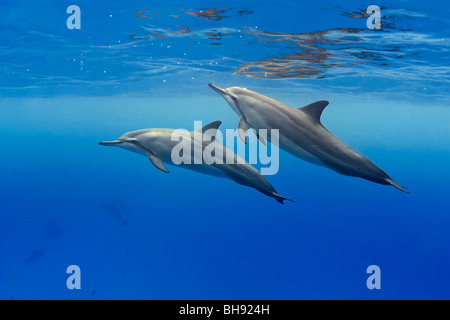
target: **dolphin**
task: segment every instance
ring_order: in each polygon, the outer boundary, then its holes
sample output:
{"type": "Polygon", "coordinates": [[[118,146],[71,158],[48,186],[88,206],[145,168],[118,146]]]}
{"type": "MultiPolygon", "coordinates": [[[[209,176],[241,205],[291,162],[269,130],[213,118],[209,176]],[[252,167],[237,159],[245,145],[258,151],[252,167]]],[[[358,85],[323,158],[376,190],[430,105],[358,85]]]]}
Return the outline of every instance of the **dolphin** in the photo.
{"type": "MultiPolygon", "coordinates": [[[[321,123],[321,114],[329,102],[324,100],[318,101],[299,108],[293,108],[266,96],[240,87],[231,87],[224,89],[210,83],[209,86],[223,97],[231,107],[240,117],[239,128],[240,137],[245,144],[247,140],[247,131],[252,127],[259,139],[265,144],[264,138],[258,136],[258,130],[265,129],[269,131],[273,129],[279,129],[279,146],[283,149],[295,156],[311,163],[329,168],[343,175],[358,177],[380,184],[393,186],[402,191],[407,192],[404,187],[397,183],[373,162],[368,158],[350,147],[327,130],[321,123]]],[[[269,133],[267,137],[270,142],[269,133]]]]}
{"type": "Polygon", "coordinates": [[[164,164],[179,166],[205,174],[220,177],[231,179],[239,184],[251,187],[283,204],[284,200],[294,201],[278,194],[274,188],[262,174],[253,166],[215,139],[217,131],[222,121],[214,121],[198,130],[190,132],[182,130],[155,128],[127,132],[114,141],[103,141],[98,143],[103,146],[117,146],[147,156],[153,165],[160,170],[169,174],[169,171],[164,164]],[[186,141],[190,145],[191,155],[191,159],[190,163],[183,163],[175,164],[172,158],[172,151],[181,140],[186,141]],[[206,161],[204,154],[205,148],[209,148],[209,150],[215,150],[215,154],[221,154],[219,161],[206,161]],[[201,154],[196,153],[195,150],[201,150],[201,154]],[[231,164],[227,159],[234,159],[231,164]],[[174,133],[177,138],[173,139],[174,133]]]}

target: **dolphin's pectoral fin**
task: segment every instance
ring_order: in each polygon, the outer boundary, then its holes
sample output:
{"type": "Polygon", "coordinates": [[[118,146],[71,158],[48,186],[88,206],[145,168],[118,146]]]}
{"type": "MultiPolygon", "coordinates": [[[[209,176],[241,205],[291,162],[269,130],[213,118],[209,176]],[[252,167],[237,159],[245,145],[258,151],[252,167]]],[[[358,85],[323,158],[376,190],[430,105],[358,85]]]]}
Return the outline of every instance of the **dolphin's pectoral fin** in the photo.
{"type": "Polygon", "coordinates": [[[322,113],[325,108],[329,103],[328,101],[324,100],[320,100],[307,105],[303,107],[297,108],[307,114],[311,117],[319,122],[320,122],[320,118],[322,113]]]}
{"type": "Polygon", "coordinates": [[[214,138],[211,139],[212,142],[216,136],[217,131],[220,126],[223,123],[220,121],[214,121],[204,126],[198,130],[195,131],[198,132],[202,134],[206,134],[214,138]]]}
{"type": "MultiPolygon", "coordinates": [[[[248,138],[247,133],[248,135],[248,130],[250,129],[250,125],[247,121],[245,117],[241,117],[238,128],[238,133],[240,138],[244,144],[247,144],[248,142],[248,138]]],[[[258,132],[254,129],[253,130],[253,131],[256,136],[260,141],[264,145],[266,146],[267,144],[264,138],[260,136],[258,132]]]]}
{"type": "Polygon", "coordinates": [[[253,129],[254,133],[260,142],[265,146],[267,146],[267,143],[265,139],[261,136],[259,134],[255,129],[253,129]]]}
{"type": "Polygon", "coordinates": [[[169,172],[166,167],[165,167],[163,162],[162,159],[153,154],[149,152],[147,152],[147,155],[149,159],[155,167],[159,169],[164,172],[169,173],[169,172]]]}
{"type": "Polygon", "coordinates": [[[250,126],[245,117],[241,117],[238,127],[238,133],[240,138],[244,144],[246,144],[248,143],[248,139],[247,135],[248,131],[250,128],[250,126]]]}

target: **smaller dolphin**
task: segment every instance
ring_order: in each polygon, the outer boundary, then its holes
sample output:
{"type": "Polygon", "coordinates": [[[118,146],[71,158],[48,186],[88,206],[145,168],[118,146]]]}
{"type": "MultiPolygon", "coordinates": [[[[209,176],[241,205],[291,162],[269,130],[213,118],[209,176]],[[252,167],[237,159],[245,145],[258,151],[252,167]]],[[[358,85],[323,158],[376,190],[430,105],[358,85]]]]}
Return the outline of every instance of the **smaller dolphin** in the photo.
{"type": "MultiPolygon", "coordinates": [[[[279,146],[295,156],[311,163],[327,167],[343,175],[358,177],[380,184],[393,186],[402,191],[407,192],[404,187],[400,185],[368,158],[350,147],[331,133],[322,125],[320,118],[323,111],[328,104],[328,101],[318,101],[300,108],[293,108],[258,93],[238,87],[232,87],[224,89],[210,83],[209,86],[223,97],[240,118],[239,129],[241,139],[245,144],[247,131],[251,128],[258,130],[263,129],[279,129],[279,146]]],[[[262,141],[262,137],[257,137],[262,141]]]]}
{"type": "Polygon", "coordinates": [[[182,130],[153,128],[134,131],[126,133],[114,141],[109,141],[99,142],[100,145],[107,146],[117,146],[147,156],[155,167],[166,173],[169,172],[164,164],[179,166],[205,174],[232,179],[239,184],[251,187],[283,204],[284,200],[291,200],[280,195],[268,181],[258,170],[232,151],[224,146],[215,139],[216,133],[222,122],[216,121],[207,125],[196,131],[190,132],[182,130]],[[191,159],[195,159],[191,163],[185,164],[186,163],[174,164],[172,158],[172,152],[176,145],[180,143],[179,139],[173,139],[173,135],[176,131],[177,136],[187,141],[191,146],[191,159]],[[222,155],[221,161],[215,161],[210,164],[204,159],[203,153],[207,147],[210,150],[220,150],[222,155]],[[201,150],[200,159],[194,150],[201,150]],[[227,163],[227,159],[234,159],[233,163],[227,163]]]}

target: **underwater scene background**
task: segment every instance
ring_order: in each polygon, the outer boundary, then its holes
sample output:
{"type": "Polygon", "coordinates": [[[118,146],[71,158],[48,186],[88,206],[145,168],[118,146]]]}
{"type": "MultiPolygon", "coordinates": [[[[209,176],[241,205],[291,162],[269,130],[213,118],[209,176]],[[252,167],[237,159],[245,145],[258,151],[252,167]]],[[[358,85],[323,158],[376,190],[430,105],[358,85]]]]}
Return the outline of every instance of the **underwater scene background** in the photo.
{"type": "Polygon", "coordinates": [[[293,1],[119,1],[1,1],[0,8],[0,299],[449,299],[450,227],[448,192],[450,153],[450,42],[449,3],[444,1],[293,1]],[[322,123],[339,138],[374,161],[394,179],[408,188],[410,194],[360,179],[348,177],[301,160],[280,149],[279,173],[266,177],[281,195],[296,200],[282,205],[251,188],[226,180],[172,167],[169,175],[154,168],[147,158],[116,148],[100,147],[98,141],[113,140],[128,131],[149,128],[183,128],[193,131],[194,121],[222,121],[221,130],[237,128],[239,119],[227,103],[207,86],[211,82],[222,87],[240,86],[263,94],[296,108],[320,99],[331,102],[322,115],[322,123]],[[81,290],[69,290],[66,285],[69,265],[79,265],[81,272],[81,290]],[[381,289],[368,290],[366,269],[373,264],[381,269],[381,289]],[[373,4],[381,8],[381,29],[368,29],[366,8],[373,4]],[[65,11],[71,4],[80,7],[81,29],[69,29],[66,23],[71,14],[65,11]]]}

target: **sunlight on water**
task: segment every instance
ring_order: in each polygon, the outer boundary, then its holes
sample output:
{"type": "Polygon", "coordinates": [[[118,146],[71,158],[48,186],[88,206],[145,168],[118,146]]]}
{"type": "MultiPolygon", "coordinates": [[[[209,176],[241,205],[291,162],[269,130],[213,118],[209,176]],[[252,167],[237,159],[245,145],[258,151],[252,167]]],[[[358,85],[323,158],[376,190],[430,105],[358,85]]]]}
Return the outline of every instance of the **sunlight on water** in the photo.
{"type": "MultiPolygon", "coordinates": [[[[427,13],[397,7],[384,9],[380,30],[368,30],[365,23],[369,15],[364,8],[327,7],[323,5],[318,9],[338,25],[331,28],[317,27],[307,19],[301,24],[290,24],[288,19],[282,24],[269,23],[261,19],[266,11],[274,8],[175,8],[165,7],[110,10],[110,14],[99,17],[114,31],[99,28],[95,33],[89,22],[76,34],[60,28],[55,30],[32,30],[18,29],[7,26],[4,34],[7,38],[0,53],[3,61],[1,83],[2,95],[19,95],[29,92],[40,95],[67,93],[78,94],[81,87],[86,95],[97,94],[108,95],[112,89],[117,93],[145,93],[156,90],[166,90],[166,82],[190,85],[207,82],[211,76],[229,81],[245,82],[231,76],[236,75],[248,78],[293,80],[304,79],[303,85],[317,89],[322,83],[315,80],[324,79],[329,82],[358,84],[359,80],[366,81],[390,82],[382,87],[391,90],[393,85],[398,88],[412,90],[417,98],[439,97],[450,78],[448,55],[439,54],[449,50],[449,37],[437,27],[443,22],[427,13]],[[296,31],[285,32],[286,26],[296,31]]],[[[360,86],[361,91],[371,92],[364,86],[360,86]]]]}

